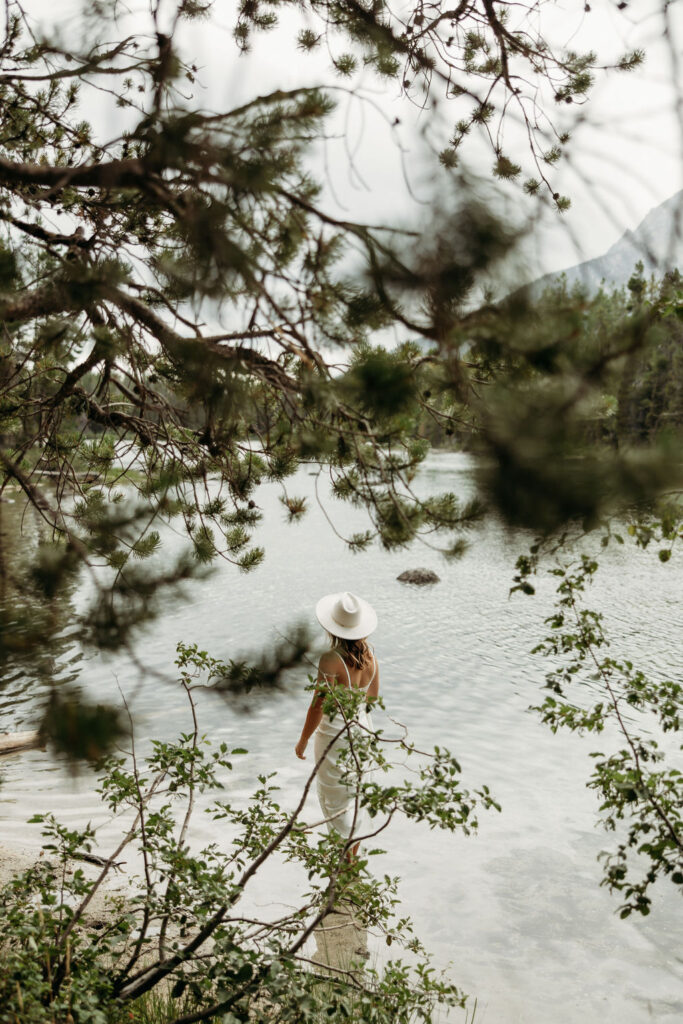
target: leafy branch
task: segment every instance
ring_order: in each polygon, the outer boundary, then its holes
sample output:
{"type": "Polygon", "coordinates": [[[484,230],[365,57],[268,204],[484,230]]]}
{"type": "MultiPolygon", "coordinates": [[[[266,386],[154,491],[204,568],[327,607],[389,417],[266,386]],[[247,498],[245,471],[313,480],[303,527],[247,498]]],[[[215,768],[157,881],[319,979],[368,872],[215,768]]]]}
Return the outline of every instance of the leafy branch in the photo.
{"type": "Polygon", "coordinates": [[[376,849],[357,859],[347,856],[352,844],[381,834],[397,814],[451,831],[476,828],[475,806],[496,807],[485,786],[476,796],[460,788],[458,762],[446,751],[418,752],[403,733],[387,742],[421,761],[413,782],[386,786],[367,782],[367,772],[388,771],[383,734],[358,728],[362,695],[337,689],[327,694],[340,723],[327,748],[344,737],[343,763],[349,764],[358,807],[366,808],[373,824],[345,840],[333,831],[323,836],[302,818],[305,801],[321,763],[314,765],[294,810],[281,807],[275,777],[261,775],[258,789],[245,806],[214,798],[207,809],[215,821],[223,821],[227,841],[192,852],[189,831],[198,793],[220,791],[236,757],[247,752],[223,743],[214,750],[200,731],[193,692],[225,674],[228,667],[193,645],[179,645],[177,664],[190,709],[192,728],[175,743],[155,742],[144,760],[135,751],[107,759],[101,766],[100,795],[114,814],[132,814],[132,822],[94,880],[81,869],[66,870],[79,855],[92,856],[94,829],[67,829],[51,815],[37,815],[46,840],[44,858],[0,891],[0,926],[13,935],[0,980],[0,1022],[14,1024],[45,1019],[89,1021],[95,1006],[114,1024],[128,1020],[127,1009],[146,993],[168,984],[174,998],[184,1001],[169,1024],[194,1024],[231,1011],[237,1020],[251,1019],[259,1006],[297,1007],[297,1020],[314,1024],[322,1014],[333,1015],[357,998],[363,1000],[379,1024],[428,1019],[437,1004],[464,1005],[465,998],[451,982],[435,974],[405,915],[396,920],[396,879],[372,877],[368,864],[376,849]],[[319,926],[341,909],[351,914],[359,929],[374,928],[388,944],[407,948],[418,958],[410,971],[399,958],[378,969],[327,969],[308,955],[305,945],[319,926]],[[300,865],[309,881],[296,906],[276,920],[241,913],[239,904],[256,873],[276,855],[300,865]],[[140,884],[129,878],[124,897],[108,897],[106,928],[94,928],[88,912],[114,865],[126,848],[140,851],[144,876],[140,884]]]}
{"type": "MultiPolygon", "coordinates": [[[[604,867],[602,884],[621,895],[620,915],[627,918],[634,910],[644,915],[650,913],[650,887],[661,877],[668,877],[679,890],[683,890],[683,771],[676,766],[676,750],[662,751],[662,737],[680,732],[683,720],[683,686],[675,681],[652,681],[629,660],[615,658],[604,651],[610,645],[604,631],[602,614],[582,606],[582,598],[598,569],[598,561],[584,554],[579,561],[549,570],[558,580],[555,613],[545,620],[551,631],[534,650],[555,663],[546,676],[546,687],[550,692],[541,704],[533,708],[554,733],[563,727],[575,732],[600,734],[611,723],[624,746],[610,753],[593,752],[594,768],[587,785],[597,793],[602,827],[617,834],[617,849],[600,854],[604,867]],[[577,689],[585,699],[577,699],[577,689]]],[[[528,576],[536,570],[536,556],[519,558],[515,589],[528,593],[528,576]]]]}

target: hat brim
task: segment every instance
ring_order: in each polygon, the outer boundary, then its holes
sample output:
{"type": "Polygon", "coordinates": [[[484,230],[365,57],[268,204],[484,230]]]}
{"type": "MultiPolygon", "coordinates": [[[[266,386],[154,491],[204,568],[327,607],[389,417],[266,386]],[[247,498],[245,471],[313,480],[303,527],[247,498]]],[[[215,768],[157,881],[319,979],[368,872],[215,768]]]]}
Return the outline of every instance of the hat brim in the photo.
{"type": "Polygon", "coordinates": [[[321,626],[332,635],[344,639],[362,639],[370,635],[377,627],[378,621],[377,614],[370,604],[361,598],[357,598],[360,608],[360,618],[358,623],[351,627],[346,627],[339,623],[333,618],[332,611],[342,592],[326,595],[317,602],[316,609],[316,617],[321,626]]]}

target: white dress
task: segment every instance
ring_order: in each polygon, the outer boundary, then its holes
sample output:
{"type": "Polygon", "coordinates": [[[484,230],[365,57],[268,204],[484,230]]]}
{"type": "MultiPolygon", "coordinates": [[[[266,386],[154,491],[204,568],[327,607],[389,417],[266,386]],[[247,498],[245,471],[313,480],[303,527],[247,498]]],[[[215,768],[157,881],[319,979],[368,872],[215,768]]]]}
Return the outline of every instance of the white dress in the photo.
{"type": "MultiPolygon", "coordinates": [[[[345,730],[325,754],[316,777],[319,803],[329,831],[333,830],[345,838],[362,834],[365,817],[360,808],[355,806],[357,791],[352,779],[342,780],[344,772],[337,762],[340,750],[348,745],[349,733],[345,730]]],[[[332,720],[324,714],[315,735],[314,749],[316,764],[320,761],[330,741],[344,725],[340,714],[332,720]]],[[[363,703],[359,708],[350,727],[352,732],[360,727],[372,730],[372,719],[363,703]]],[[[367,691],[374,680],[377,664],[373,654],[373,673],[367,685],[359,689],[367,691]]],[[[343,658],[339,655],[347,674],[349,687],[352,687],[349,671],[343,658]]]]}

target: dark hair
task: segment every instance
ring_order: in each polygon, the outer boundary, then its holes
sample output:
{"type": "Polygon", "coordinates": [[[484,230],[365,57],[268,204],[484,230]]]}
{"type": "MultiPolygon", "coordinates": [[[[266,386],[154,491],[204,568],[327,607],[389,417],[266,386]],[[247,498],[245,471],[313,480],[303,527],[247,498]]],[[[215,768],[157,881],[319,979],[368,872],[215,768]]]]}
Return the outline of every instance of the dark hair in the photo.
{"type": "Polygon", "coordinates": [[[331,648],[337,650],[342,656],[347,665],[354,668],[361,669],[369,662],[371,655],[371,651],[366,638],[352,639],[340,638],[330,633],[331,648]]]}

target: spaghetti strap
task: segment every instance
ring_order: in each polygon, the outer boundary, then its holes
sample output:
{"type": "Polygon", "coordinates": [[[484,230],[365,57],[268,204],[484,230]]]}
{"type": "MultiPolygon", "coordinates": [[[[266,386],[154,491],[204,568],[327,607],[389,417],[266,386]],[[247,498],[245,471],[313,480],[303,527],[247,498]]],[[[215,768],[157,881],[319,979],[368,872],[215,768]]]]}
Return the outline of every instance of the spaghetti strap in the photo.
{"type": "Polygon", "coordinates": [[[335,647],[334,651],[338,656],[344,667],[347,675],[349,689],[361,689],[364,691],[368,690],[375,677],[377,665],[377,661],[373,651],[372,653],[373,661],[373,671],[369,681],[364,687],[353,687],[351,681],[349,669],[344,659],[339,651],[335,647]]]}
{"type": "Polygon", "coordinates": [[[349,689],[352,689],[352,687],[349,670],[344,659],[339,651],[335,647],[334,651],[337,655],[339,659],[342,663],[346,671],[349,689]]]}

